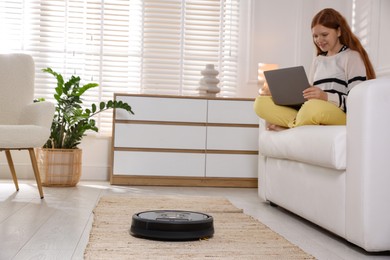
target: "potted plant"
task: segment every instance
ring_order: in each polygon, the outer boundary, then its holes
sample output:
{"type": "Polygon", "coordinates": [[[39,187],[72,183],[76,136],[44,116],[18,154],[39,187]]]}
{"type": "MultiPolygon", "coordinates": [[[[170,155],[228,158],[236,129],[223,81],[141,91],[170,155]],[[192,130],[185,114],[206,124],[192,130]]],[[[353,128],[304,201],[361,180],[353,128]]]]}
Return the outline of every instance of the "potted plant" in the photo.
{"type": "Polygon", "coordinates": [[[98,86],[98,83],[90,83],[80,86],[80,77],[72,75],[70,79],[65,82],[63,76],[49,68],[43,69],[43,71],[53,75],[57,81],[54,97],[56,101],[55,113],[51,127],[50,137],[43,147],[37,150],[37,158],[42,181],[42,184],[46,186],[75,186],[78,182],[81,176],[82,150],[77,147],[88,130],[98,132],[98,128],[95,123],[94,116],[108,109],[117,108],[124,109],[130,113],[134,114],[129,104],[119,101],[110,100],[106,102],[101,102],[97,105],[93,103],[90,108],[84,108],[82,96],[87,90],[98,86]]]}

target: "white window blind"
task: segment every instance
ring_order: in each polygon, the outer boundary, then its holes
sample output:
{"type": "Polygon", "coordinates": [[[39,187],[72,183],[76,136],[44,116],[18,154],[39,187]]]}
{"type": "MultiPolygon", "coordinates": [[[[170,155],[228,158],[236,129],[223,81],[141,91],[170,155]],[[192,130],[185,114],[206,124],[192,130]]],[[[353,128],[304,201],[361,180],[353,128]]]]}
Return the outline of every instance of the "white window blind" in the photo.
{"type": "Polygon", "coordinates": [[[369,39],[371,19],[372,19],[370,15],[371,11],[371,2],[366,0],[353,0],[352,5],[352,30],[360,40],[365,49],[369,52],[369,39]]]}
{"type": "MultiPolygon", "coordinates": [[[[98,83],[99,87],[88,91],[84,100],[87,105],[112,99],[115,92],[178,94],[196,94],[201,76],[200,71],[208,64],[214,64],[219,73],[220,85],[222,94],[230,96],[235,95],[237,82],[239,7],[239,0],[106,0],[1,0],[0,5],[0,52],[24,52],[33,55],[36,65],[36,97],[43,97],[47,100],[53,100],[55,81],[53,77],[41,72],[43,68],[50,67],[68,79],[72,74],[80,76],[83,84],[90,82],[98,83]]],[[[111,132],[112,110],[96,118],[101,133],[111,132]]],[[[138,109],[133,107],[135,114],[138,109]]]]}

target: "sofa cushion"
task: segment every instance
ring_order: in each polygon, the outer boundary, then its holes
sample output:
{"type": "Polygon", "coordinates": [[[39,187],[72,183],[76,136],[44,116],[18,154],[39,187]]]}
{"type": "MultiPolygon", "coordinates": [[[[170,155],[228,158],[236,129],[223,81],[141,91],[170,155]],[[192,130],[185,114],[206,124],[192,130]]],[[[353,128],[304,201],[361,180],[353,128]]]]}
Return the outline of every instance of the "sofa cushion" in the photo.
{"type": "Polygon", "coordinates": [[[259,138],[259,152],[265,156],[283,159],[288,159],[302,162],[310,164],[342,170],[346,169],[346,126],[303,126],[281,131],[261,131],[259,138]]]}

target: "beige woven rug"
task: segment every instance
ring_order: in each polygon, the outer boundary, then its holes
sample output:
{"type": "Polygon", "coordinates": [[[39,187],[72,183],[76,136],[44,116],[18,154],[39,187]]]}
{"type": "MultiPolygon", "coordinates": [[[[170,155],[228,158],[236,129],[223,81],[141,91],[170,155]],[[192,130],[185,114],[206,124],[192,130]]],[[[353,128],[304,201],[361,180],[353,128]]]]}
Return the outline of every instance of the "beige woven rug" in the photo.
{"type": "Polygon", "coordinates": [[[85,259],[238,259],[315,259],[313,257],[268,228],[257,220],[243,213],[241,209],[236,208],[226,198],[183,196],[134,196],[116,195],[102,197],[94,211],[94,220],[88,244],[84,253],[85,259]],[[141,211],[167,209],[197,211],[210,214],[214,219],[214,226],[215,232],[213,237],[206,240],[179,242],[168,242],[151,240],[133,237],[129,232],[133,214],[141,211]]]}

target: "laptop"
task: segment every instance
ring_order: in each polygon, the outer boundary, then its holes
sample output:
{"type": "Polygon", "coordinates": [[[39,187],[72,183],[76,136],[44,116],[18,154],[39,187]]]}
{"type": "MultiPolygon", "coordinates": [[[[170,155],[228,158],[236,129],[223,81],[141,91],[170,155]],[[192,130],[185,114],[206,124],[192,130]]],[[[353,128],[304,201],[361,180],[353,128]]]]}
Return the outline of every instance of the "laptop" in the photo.
{"type": "Polygon", "coordinates": [[[268,84],[270,92],[272,96],[274,103],[278,105],[293,106],[300,106],[307,100],[303,98],[302,91],[310,86],[303,66],[298,66],[296,67],[291,67],[287,68],[264,71],[264,75],[268,84]]]}

